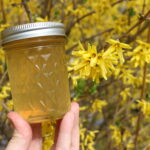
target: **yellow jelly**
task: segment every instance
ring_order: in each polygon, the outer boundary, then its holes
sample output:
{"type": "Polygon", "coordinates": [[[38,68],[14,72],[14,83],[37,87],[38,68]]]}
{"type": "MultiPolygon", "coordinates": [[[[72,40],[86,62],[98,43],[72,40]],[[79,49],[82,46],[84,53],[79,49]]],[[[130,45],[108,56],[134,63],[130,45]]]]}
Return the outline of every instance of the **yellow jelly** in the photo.
{"type": "Polygon", "coordinates": [[[70,99],[67,72],[65,58],[65,37],[57,35],[48,35],[50,36],[45,36],[28,38],[16,40],[9,42],[3,44],[6,54],[6,58],[8,66],[8,70],[12,92],[12,96],[14,101],[14,109],[28,121],[31,123],[43,122],[43,121],[60,119],[69,110],[70,106],[70,99]]]}

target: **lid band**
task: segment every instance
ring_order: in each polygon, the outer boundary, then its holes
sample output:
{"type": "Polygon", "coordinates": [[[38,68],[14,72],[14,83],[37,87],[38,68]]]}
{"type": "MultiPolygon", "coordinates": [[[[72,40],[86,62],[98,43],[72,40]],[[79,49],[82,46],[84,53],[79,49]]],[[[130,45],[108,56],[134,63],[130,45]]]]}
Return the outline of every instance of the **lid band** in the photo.
{"type": "Polygon", "coordinates": [[[6,43],[18,40],[30,38],[36,37],[49,36],[65,36],[64,25],[62,23],[52,22],[38,22],[36,23],[25,24],[21,25],[12,27],[5,29],[2,33],[2,44],[6,44],[6,43]]]}

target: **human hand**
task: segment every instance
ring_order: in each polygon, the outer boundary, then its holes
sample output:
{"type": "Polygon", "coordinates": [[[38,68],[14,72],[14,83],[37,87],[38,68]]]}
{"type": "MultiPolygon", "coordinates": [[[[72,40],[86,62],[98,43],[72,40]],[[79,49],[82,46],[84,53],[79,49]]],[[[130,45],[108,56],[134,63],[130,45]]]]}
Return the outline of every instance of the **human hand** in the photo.
{"type": "MultiPolygon", "coordinates": [[[[10,112],[9,114],[8,112],[8,117],[12,123],[14,127],[14,133],[12,138],[8,144],[8,145],[6,148],[6,150],[42,150],[42,145],[41,128],[41,124],[33,124],[31,125],[26,121],[19,115],[15,112],[10,112]]],[[[55,140],[53,147],[52,146],[51,150],[79,150],[79,107],[77,103],[73,102],[71,105],[71,110],[64,116],[62,120],[57,122],[58,127],[56,131],[55,140]]]]}

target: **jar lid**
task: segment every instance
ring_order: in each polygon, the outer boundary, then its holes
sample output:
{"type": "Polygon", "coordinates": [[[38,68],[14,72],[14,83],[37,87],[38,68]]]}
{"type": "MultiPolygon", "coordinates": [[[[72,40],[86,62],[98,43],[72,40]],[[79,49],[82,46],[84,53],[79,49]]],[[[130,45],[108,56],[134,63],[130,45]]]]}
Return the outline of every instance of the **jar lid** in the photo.
{"type": "Polygon", "coordinates": [[[7,28],[3,31],[2,32],[2,36],[1,34],[2,40],[2,44],[6,44],[6,43],[18,40],[30,38],[36,37],[47,36],[65,36],[64,25],[62,23],[54,22],[35,22],[37,23],[32,23],[20,25],[12,27],[7,28]]]}

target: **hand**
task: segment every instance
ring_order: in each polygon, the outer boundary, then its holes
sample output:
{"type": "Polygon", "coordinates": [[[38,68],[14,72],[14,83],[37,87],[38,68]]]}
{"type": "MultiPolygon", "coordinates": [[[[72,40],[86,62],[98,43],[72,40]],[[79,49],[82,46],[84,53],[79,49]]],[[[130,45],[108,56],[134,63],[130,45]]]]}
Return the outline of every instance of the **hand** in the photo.
{"type": "MultiPolygon", "coordinates": [[[[19,115],[15,112],[10,112],[8,115],[8,117],[12,123],[15,129],[14,134],[7,147],[6,150],[42,150],[42,145],[41,128],[41,124],[33,124],[31,125],[26,121],[19,115]]],[[[64,116],[62,120],[57,123],[59,127],[58,128],[56,132],[54,145],[53,146],[51,149],[52,150],[79,150],[79,107],[77,103],[73,102],[71,105],[71,110],[64,116]]]]}

